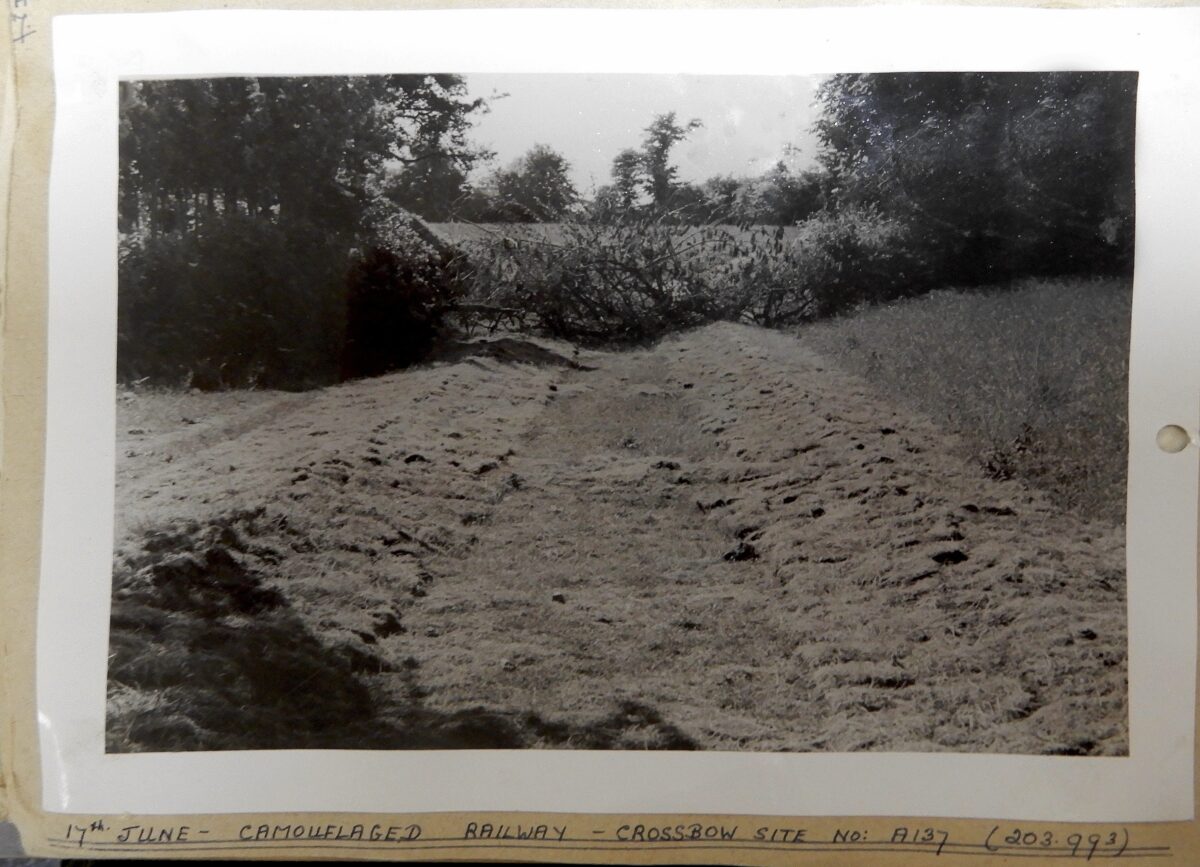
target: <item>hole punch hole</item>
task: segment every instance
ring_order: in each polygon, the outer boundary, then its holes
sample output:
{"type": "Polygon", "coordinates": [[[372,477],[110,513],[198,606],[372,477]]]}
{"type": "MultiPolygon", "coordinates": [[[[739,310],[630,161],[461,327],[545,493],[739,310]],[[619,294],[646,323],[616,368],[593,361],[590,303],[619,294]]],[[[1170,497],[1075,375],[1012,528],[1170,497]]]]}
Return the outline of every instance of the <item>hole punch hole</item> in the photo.
{"type": "Polygon", "coordinates": [[[1157,433],[1156,440],[1158,447],[1163,451],[1169,453],[1179,453],[1192,443],[1191,435],[1182,427],[1174,424],[1163,426],[1157,433]]]}

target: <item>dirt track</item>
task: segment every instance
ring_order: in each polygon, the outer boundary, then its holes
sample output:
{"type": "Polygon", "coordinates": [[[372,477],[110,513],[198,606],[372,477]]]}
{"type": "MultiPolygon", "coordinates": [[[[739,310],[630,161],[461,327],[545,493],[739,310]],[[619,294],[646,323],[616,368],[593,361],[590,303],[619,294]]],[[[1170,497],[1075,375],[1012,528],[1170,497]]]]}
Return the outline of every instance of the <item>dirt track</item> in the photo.
{"type": "Polygon", "coordinates": [[[944,750],[1123,754],[1126,750],[1123,533],[1060,513],[1041,493],[989,479],[928,422],[900,412],[784,334],[719,324],[633,353],[592,353],[513,337],[475,346],[431,366],[305,395],[136,395],[120,403],[113,687],[110,702],[110,749],[257,746],[548,746],[798,750],[944,750]],[[304,694],[274,690],[270,671],[255,671],[254,631],[284,636],[304,694]],[[235,706],[250,705],[280,714],[333,679],[325,713],[295,715],[276,732],[258,729],[235,706]],[[208,665],[226,685],[200,698],[208,665]],[[207,646],[213,629],[221,630],[223,652],[207,646]]]}

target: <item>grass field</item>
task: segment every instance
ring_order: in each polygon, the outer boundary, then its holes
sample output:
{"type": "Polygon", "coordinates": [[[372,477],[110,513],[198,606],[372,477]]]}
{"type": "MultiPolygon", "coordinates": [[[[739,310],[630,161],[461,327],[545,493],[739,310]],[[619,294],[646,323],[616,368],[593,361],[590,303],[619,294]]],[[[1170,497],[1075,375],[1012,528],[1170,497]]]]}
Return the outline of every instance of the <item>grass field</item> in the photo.
{"type": "MultiPolygon", "coordinates": [[[[1123,532],[1111,522],[1082,519],[1018,480],[989,476],[931,419],[896,402],[812,349],[815,337],[721,322],[630,351],[600,351],[516,335],[475,339],[437,362],[300,395],[264,391],[210,395],[128,390],[118,401],[117,516],[108,713],[108,750],[116,752],[213,749],[522,747],[827,751],[891,750],[1113,755],[1127,754],[1123,532]]],[[[905,316],[995,315],[1006,299],[946,296],[828,326],[893,340],[905,316]]],[[[1080,300],[1046,290],[1031,301],[1064,317],[1080,300]]],[[[1012,335],[998,333],[992,350],[1021,365],[1012,335]]]]}
{"type": "Polygon", "coordinates": [[[805,344],[871,382],[893,401],[920,412],[961,437],[960,449],[997,478],[1020,478],[1047,492],[1056,503],[1088,516],[1123,523],[1125,511],[1127,447],[1127,389],[1131,288],[1125,281],[1030,281],[1011,291],[943,291],[805,327],[800,333],[805,344]]]}

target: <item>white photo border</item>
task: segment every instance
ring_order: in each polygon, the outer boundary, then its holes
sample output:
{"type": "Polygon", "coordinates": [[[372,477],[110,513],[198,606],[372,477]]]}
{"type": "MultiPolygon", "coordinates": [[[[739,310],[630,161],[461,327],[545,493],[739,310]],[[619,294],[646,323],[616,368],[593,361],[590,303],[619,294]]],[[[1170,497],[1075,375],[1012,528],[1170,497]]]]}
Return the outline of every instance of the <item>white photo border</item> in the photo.
{"type": "Polygon", "coordinates": [[[165,814],[307,811],[368,812],[508,811],[981,817],[1076,821],[1187,820],[1193,816],[1198,449],[1171,456],[1154,447],[1158,427],[1176,422],[1195,437],[1200,417],[1200,166],[1194,155],[1200,119],[1200,8],[1043,9],[960,7],[874,6],[756,10],[477,9],[380,11],[212,11],[58,16],[53,27],[56,120],[50,186],[46,473],[36,661],[43,808],[50,812],[165,814]],[[835,754],[657,753],[606,751],[273,751],[105,755],[104,726],[114,500],[118,81],[131,78],[408,72],[818,74],[840,72],[1138,70],[1136,269],[1131,367],[1128,575],[1130,755],[1122,758],[880,753],[835,754]]]}

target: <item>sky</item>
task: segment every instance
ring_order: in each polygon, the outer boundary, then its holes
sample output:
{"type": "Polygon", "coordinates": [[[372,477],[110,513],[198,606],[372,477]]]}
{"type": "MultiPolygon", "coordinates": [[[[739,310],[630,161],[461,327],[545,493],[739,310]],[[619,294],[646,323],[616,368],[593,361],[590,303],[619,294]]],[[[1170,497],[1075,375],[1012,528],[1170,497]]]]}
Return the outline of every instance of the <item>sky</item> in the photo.
{"type": "Polygon", "coordinates": [[[491,111],[478,119],[472,140],[496,153],[496,158],[483,172],[509,165],[538,143],[550,146],[569,160],[575,185],[585,195],[609,181],[612,159],[623,149],[641,145],[645,129],[658,114],[674,111],[681,126],[695,117],[705,124],[671,152],[681,180],[699,182],[717,174],[756,175],[784,159],[799,170],[813,164],[817,145],[810,128],[817,115],[814,105],[818,77],[790,76],[731,76],[620,74],[466,74],[466,81],[472,97],[492,98],[495,94],[509,94],[503,98],[490,99],[491,111]]]}

